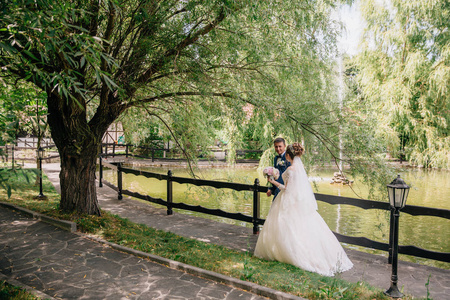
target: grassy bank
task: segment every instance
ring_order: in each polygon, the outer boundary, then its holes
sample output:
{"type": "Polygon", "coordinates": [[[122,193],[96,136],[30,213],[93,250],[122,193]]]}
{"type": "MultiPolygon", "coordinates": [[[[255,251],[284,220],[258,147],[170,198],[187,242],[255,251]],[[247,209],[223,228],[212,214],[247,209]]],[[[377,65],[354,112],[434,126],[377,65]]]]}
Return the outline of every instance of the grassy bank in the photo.
{"type": "Polygon", "coordinates": [[[9,284],[5,281],[1,280],[3,281],[0,281],[0,299],[17,300],[34,300],[39,299],[41,298],[35,296],[24,289],[23,288],[14,286],[9,284]]]}
{"type": "MultiPolygon", "coordinates": [[[[363,282],[353,283],[346,282],[337,276],[333,278],[326,277],[313,273],[304,271],[292,265],[258,259],[248,252],[241,252],[191,239],[178,236],[174,234],[150,228],[144,225],[136,224],[104,211],[101,217],[71,214],[61,214],[58,210],[59,196],[49,181],[44,179],[44,194],[49,197],[49,201],[38,201],[33,198],[38,192],[39,187],[34,185],[34,173],[30,172],[18,173],[9,177],[9,184],[12,188],[12,195],[9,200],[5,191],[0,190],[0,200],[5,201],[55,217],[76,222],[80,231],[99,236],[108,241],[153,254],[237,278],[310,299],[388,299],[381,290],[370,286],[363,282]]],[[[410,296],[402,299],[412,299],[410,296]]]]}

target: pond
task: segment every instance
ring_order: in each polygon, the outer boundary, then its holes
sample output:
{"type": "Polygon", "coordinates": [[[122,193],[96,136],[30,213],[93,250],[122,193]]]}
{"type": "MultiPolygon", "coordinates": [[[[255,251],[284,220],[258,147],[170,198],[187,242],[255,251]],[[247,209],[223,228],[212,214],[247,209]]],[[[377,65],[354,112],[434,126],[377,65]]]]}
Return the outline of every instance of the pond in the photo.
{"type": "MultiPolygon", "coordinates": [[[[363,236],[376,241],[387,243],[389,234],[389,212],[378,210],[365,210],[347,205],[332,205],[318,201],[319,212],[332,230],[341,234],[358,237],[363,236]]],[[[446,171],[416,169],[408,168],[400,171],[401,176],[411,188],[408,198],[407,204],[445,209],[450,209],[450,172],[446,171]]],[[[227,189],[217,189],[210,187],[198,187],[190,185],[173,183],[173,201],[231,212],[240,212],[248,215],[252,215],[252,192],[240,192],[227,189]]],[[[400,226],[399,245],[412,245],[429,250],[444,252],[450,252],[450,220],[435,217],[419,216],[413,216],[403,213],[400,218],[400,226]]],[[[352,187],[334,184],[329,184],[335,170],[330,168],[312,171],[308,174],[315,191],[319,193],[357,198],[356,193],[366,200],[369,190],[356,179],[352,187]]],[[[196,170],[196,175],[203,179],[253,184],[258,177],[262,185],[266,184],[266,180],[256,167],[227,167],[225,168],[200,168],[196,170]]],[[[133,175],[123,174],[123,188],[132,191],[158,198],[166,199],[166,182],[133,175]]],[[[184,167],[169,166],[164,167],[140,167],[140,169],[166,175],[168,170],[172,170],[174,176],[185,177],[191,177],[184,167]]],[[[227,223],[250,227],[252,224],[199,213],[178,210],[174,210],[180,213],[191,214],[201,217],[227,223]]],[[[432,261],[418,258],[401,256],[400,259],[424,263],[443,268],[450,268],[450,264],[432,261]]],[[[273,199],[261,193],[261,219],[266,217],[273,199]]],[[[345,245],[346,247],[373,253],[386,255],[386,252],[368,249],[352,245],[345,245]]],[[[116,184],[116,173],[111,171],[105,171],[104,178],[109,181],[116,184]]]]}

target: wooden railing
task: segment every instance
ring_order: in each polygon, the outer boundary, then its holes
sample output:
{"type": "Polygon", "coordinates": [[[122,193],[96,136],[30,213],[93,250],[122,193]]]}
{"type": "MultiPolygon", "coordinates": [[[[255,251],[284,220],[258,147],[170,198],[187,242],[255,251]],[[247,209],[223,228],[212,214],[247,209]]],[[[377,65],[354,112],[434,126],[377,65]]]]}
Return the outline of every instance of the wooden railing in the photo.
{"type": "MultiPolygon", "coordinates": [[[[173,214],[173,208],[203,213],[246,222],[253,224],[253,234],[259,233],[259,225],[263,225],[265,220],[260,218],[260,193],[265,193],[269,189],[265,186],[260,186],[257,178],[253,185],[178,177],[173,176],[170,170],[167,175],[126,168],[122,167],[122,163],[109,163],[104,161],[105,155],[100,155],[99,187],[104,184],[112,188],[118,192],[118,199],[122,199],[123,195],[135,197],[143,200],[161,205],[166,206],[168,215],[173,214]],[[253,202],[252,217],[238,212],[226,212],[219,209],[211,209],[200,206],[194,206],[183,203],[173,201],[172,182],[183,184],[190,184],[198,186],[207,186],[220,189],[225,188],[240,191],[251,191],[253,194],[253,202]],[[122,173],[150,178],[154,178],[167,181],[167,199],[154,198],[149,195],[143,195],[138,193],[123,189],[122,173]],[[117,172],[117,185],[112,184],[103,178],[103,170],[104,166],[113,169],[117,172]]],[[[388,202],[382,202],[314,193],[317,200],[334,205],[341,204],[355,206],[366,210],[368,209],[391,210],[388,202]]],[[[389,244],[376,241],[363,237],[354,237],[344,235],[334,232],[335,235],[340,242],[385,251],[389,252],[389,263],[391,262],[392,248],[392,238],[389,239],[389,244]]],[[[450,262],[450,253],[432,251],[409,245],[410,246],[399,246],[399,253],[429,259],[446,262],[450,262]]],[[[406,205],[401,212],[416,216],[430,216],[450,219],[450,210],[440,209],[425,207],[406,205]]],[[[389,235],[392,236],[392,228],[389,235]]]]}
{"type": "MultiPolygon", "coordinates": [[[[153,162],[157,156],[156,154],[159,152],[173,153],[177,151],[176,149],[160,148],[154,148],[142,146],[139,146],[128,144],[102,143],[101,153],[110,156],[120,156],[149,159],[153,162]],[[149,156],[136,154],[130,149],[142,149],[147,151],[151,154],[149,156]],[[117,152],[120,149],[125,149],[125,153],[117,152]]],[[[22,160],[22,161],[29,160],[34,160],[34,158],[19,158],[15,157],[15,152],[18,150],[37,150],[36,146],[38,142],[32,142],[20,141],[25,145],[22,147],[15,145],[0,146],[0,149],[3,149],[4,156],[1,159],[6,162],[12,161],[13,166],[15,161],[22,160]]],[[[236,156],[242,156],[249,153],[262,153],[262,150],[236,150],[236,156]]],[[[56,146],[46,141],[45,146],[42,146],[43,149],[56,149],[56,146]]],[[[211,152],[224,152],[225,158],[221,160],[226,160],[227,150],[211,150],[211,152]]],[[[42,160],[47,160],[59,157],[59,154],[45,157],[42,160]]]]}
{"type": "MultiPolygon", "coordinates": [[[[18,149],[22,149],[37,148],[37,147],[39,143],[39,139],[36,137],[18,137],[15,141],[16,148],[18,149]]],[[[43,146],[41,147],[54,145],[54,143],[51,138],[45,138],[45,137],[40,140],[40,145],[43,146]]]]}
{"type": "Polygon", "coordinates": [[[153,163],[155,157],[155,153],[158,151],[162,151],[169,152],[174,150],[163,148],[153,148],[147,147],[128,144],[103,143],[102,142],[101,153],[105,155],[114,157],[117,156],[125,156],[126,158],[131,157],[140,158],[151,159],[153,163]],[[147,156],[135,154],[129,150],[131,149],[143,149],[149,151],[151,155],[147,156]],[[125,148],[125,153],[118,153],[116,152],[118,149],[122,149],[125,148]]]}
{"type": "MultiPolygon", "coordinates": [[[[21,150],[31,150],[35,152],[36,152],[37,148],[35,147],[28,146],[22,147],[17,146],[13,144],[13,145],[0,146],[0,148],[2,151],[2,160],[7,163],[10,161],[13,167],[16,161],[35,161],[37,157],[25,157],[27,158],[16,157],[16,153],[21,150]]],[[[46,149],[56,149],[56,145],[52,144],[48,144],[45,146],[40,147],[45,150],[46,149]]],[[[45,160],[49,160],[55,158],[59,158],[59,154],[58,154],[50,156],[48,155],[41,159],[45,160]]]]}

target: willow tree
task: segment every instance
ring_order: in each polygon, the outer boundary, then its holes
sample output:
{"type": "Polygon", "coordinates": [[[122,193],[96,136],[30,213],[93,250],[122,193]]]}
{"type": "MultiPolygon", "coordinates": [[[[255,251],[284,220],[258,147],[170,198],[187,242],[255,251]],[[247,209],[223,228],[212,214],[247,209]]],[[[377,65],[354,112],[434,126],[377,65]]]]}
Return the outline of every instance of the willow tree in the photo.
{"type": "MultiPolygon", "coordinates": [[[[311,0],[307,1],[211,0],[170,0],[166,1],[140,0],[122,1],[118,0],[90,1],[60,0],[10,0],[1,2],[0,35],[0,63],[2,76],[11,76],[32,82],[47,93],[48,121],[53,139],[59,151],[61,160],[61,210],[100,215],[95,188],[95,168],[102,137],[109,125],[127,110],[136,109],[167,123],[165,118],[173,118],[171,124],[179,126],[173,130],[189,130],[192,138],[199,138],[194,128],[187,128],[181,124],[195,125],[192,118],[214,112],[226,114],[231,118],[241,118],[239,108],[249,103],[273,109],[275,118],[279,113],[277,103],[288,103],[290,108],[296,103],[309,103],[320,95],[328,69],[327,59],[329,49],[333,46],[335,33],[329,17],[332,1],[311,0]],[[298,84],[291,86],[291,82],[302,82],[303,88],[298,90],[298,84]]],[[[315,113],[313,106],[306,115],[313,117],[315,113]]]]}
{"type": "Polygon", "coordinates": [[[377,136],[384,138],[388,152],[395,154],[402,150],[409,160],[418,165],[450,168],[450,139],[449,135],[450,109],[450,33],[448,28],[450,11],[449,1],[401,0],[380,1],[364,0],[361,6],[367,25],[363,41],[363,51],[352,61],[364,105],[369,113],[366,119],[372,119],[377,136]]]}

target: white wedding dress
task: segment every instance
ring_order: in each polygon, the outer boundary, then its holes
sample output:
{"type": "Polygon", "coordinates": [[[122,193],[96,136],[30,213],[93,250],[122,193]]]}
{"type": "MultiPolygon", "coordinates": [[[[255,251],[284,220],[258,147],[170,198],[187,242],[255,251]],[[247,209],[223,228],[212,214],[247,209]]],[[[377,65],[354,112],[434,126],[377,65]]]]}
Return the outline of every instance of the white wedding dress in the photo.
{"type": "Polygon", "coordinates": [[[300,157],[295,157],[293,165],[282,174],[285,186],[281,186],[281,191],[274,200],[264,225],[260,233],[255,250],[255,256],[291,264],[305,270],[328,276],[351,269],[353,265],[338,241],[323,219],[317,211],[317,204],[313,191],[309,182],[300,157]]]}

